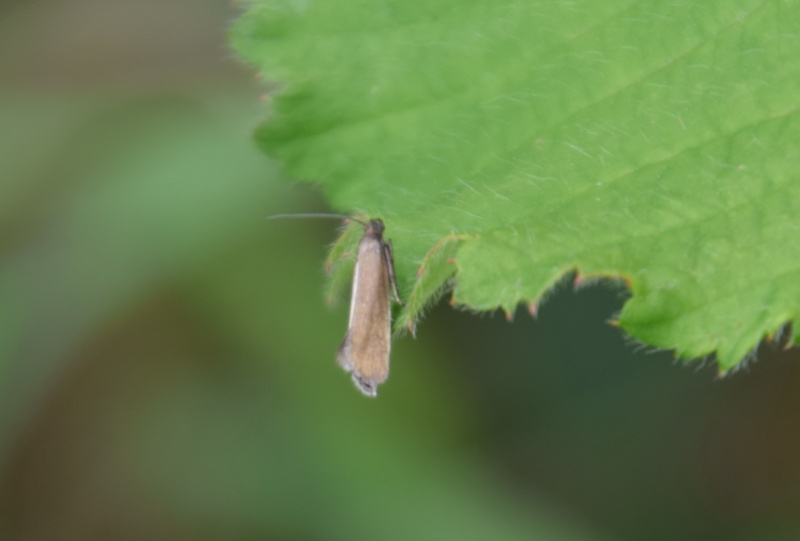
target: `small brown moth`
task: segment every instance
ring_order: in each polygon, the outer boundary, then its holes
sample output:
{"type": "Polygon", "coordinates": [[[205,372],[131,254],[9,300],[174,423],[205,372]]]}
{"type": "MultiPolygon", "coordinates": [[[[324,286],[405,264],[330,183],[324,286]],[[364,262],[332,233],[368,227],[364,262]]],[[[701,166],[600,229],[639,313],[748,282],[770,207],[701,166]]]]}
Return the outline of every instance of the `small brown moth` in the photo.
{"type": "Polygon", "coordinates": [[[383,240],[384,224],[379,218],[365,222],[345,216],[332,214],[298,214],[294,215],[278,215],[270,218],[289,217],[335,217],[356,221],[364,227],[364,233],[358,245],[352,288],[349,320],[347,333],[337,353],[337,361],[342,368],[352,374],[352,379],[358,389],[367,396],[373,397],[377,396],[377,387],[387,379],[389,371],[389,358],[391,342],[391,294],[402,306],[396,282],[391,241],[383,240]]]}
{"type": "Polygon", "coordinates": [[[346,371],[351,372],[354,383],[365,395],[374,397],[377,393],[377,386],[388,378],[391,335],[391,310],[390,289],[396,301],[401,304],[395,276],[391,242],[383,239],[384,223],[378,218],[363,224],[366,230],[359,243],[353,280],[349,323],[347,332],[337,354],[337,361],[346,371]]]}

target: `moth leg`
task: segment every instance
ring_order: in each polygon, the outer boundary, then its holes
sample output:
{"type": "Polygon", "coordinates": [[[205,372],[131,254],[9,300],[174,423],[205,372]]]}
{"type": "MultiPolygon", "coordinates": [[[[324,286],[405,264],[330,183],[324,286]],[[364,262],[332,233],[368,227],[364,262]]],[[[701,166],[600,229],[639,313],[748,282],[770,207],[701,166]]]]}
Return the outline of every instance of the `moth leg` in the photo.
{"type": "Polygon", "coordinates": [[[396,302],[402,306],[404,306],[404,304],[400,298],[395,273],[391,240],[387,240],[382,243],[383,256],[388,270],[389,280],[392,290],[396,302]]]}

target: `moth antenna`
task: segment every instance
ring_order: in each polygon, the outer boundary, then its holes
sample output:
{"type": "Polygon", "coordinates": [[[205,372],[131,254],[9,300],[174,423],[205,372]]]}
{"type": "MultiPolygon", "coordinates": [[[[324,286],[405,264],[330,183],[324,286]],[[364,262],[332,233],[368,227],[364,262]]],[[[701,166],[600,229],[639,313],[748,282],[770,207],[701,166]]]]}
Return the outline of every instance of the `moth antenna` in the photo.
{"type": "Polygon", "coordinates": [[[272,215],[267,217],[268,220],[276,219],[295,218],[324,218],[355,221],[365,227],[368,225],[363,221],[344,214],[326,213],[298,213],[296,214],[280,214],[272,215]]]}

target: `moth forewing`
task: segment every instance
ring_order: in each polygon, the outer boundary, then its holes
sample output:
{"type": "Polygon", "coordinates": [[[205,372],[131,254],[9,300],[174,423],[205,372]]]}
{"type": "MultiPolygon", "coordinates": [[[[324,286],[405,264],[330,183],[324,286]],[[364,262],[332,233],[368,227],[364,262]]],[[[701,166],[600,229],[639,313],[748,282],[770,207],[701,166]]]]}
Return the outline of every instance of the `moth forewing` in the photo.
{"type": "Polygon", "coordinates": [[[393,261],[391,245],[383,240],[383,223],[379,220],[372,220],[366,224],[364,234],[358,245],[356,263],[353,281],[349,323],[347,332],[338,352],[337,359],[340,365],[347,371],[352,373],[352,378],[357,387],[367,396],[377,396],[377,386],[387,379],[389,371],[389,357],[391,341],[391,305],[390,296],[393,292],[399,303],[399,297],[394,277],[393,261]]]}

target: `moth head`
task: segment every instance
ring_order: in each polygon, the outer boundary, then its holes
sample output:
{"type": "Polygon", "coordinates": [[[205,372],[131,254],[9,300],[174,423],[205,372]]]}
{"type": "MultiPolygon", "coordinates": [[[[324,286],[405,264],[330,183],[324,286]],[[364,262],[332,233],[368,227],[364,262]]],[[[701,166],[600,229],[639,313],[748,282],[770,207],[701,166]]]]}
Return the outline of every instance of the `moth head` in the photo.
{"type": "Polygon", "coordinates": [[[381,219],[373,219],[368,222],[365,227],[365,234],[373,236],[379,236],[383,234],[384,229],[384,225],[381,219]]]}

